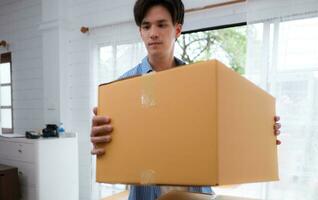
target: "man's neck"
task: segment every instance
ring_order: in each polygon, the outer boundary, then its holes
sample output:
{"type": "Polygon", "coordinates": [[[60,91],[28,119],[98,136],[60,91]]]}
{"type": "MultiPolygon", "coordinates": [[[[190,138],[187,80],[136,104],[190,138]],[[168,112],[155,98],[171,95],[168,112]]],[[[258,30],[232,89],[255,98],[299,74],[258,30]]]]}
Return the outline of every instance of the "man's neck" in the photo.
{"type": "Polygon", "coordinates": [[[176,66],[175,60],[173,54],[172,56],[164,57],[154,57],[148,56],[148,60],[154,71],[162,71],[168,69],[169,69],[176,66]]]}

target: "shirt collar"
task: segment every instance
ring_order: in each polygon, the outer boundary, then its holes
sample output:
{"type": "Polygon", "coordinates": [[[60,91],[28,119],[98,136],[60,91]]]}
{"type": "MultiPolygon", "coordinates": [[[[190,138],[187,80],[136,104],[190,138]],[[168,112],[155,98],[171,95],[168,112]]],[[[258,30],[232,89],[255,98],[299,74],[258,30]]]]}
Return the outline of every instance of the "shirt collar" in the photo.
{"type": "MultiPolygon", "coordinates": [[[[153,69],[148,60],[148,56],[144,57],[146,58],[143,58],[142,62],[142,66],[141,70],[142,74],[145,74],[153,71],[153,69]]],[[[176,65],[177,66],[185,65],[185,63],[181,60],[175,57],[174,57],[176,65]]]]}

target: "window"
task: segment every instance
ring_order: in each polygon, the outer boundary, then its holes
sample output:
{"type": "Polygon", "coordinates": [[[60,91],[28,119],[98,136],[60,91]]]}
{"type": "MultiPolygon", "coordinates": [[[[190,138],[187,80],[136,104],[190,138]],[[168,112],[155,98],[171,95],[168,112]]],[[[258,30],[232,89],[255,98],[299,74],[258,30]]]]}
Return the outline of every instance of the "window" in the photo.
{"type": "Polygon", "coordinates": [[[244,75],[245,62],[246,58],[247,40],[247,29],[245,23],[241,23],[239,24],[235,24],[222,27],[217,27],[204,30],[200,30],[196,31],[186,32],[178,38],[176,46],[175,55],[182,60],[189,64],[195,62],[209,60],[213,59],[217,59],[229,66],[239,73],[244,75]]]}
{"type": "Polygon", "coordinates": [[[13,117],[12,96],[12,70],[11,53],[3,53],[5,54],[1,54],[0,65],[0,79],[1,93],[0,91],[1,97],[1,121],[2,133],[13,133],[13,117]]]}
{"type": "Polygon", "coordinates": [[[267,185],[267,189],[264,194],[264,198],[269,199],[287,199],[291,197],[295,199],[312,200],[317,199],[318,194],[317,190],[318,184],[315,176],[318,171],[317,147],[318,141],[317,133],[318,121],[317,117],[318,79],[317,75],[318,71],[317,51],[318,37],[318,17],[313,18],[295,19],[277,22],[278,21],[256,24],[255,35],[263,38],[261,39],[252,38],[254,39],[251,41],[266,44],[263,52],[251,51],[253,57],[258,58],[267,53],[268,60],[265,61],[267,66],[262,63],[252,71],[255,75],[257,82],[264,83],[269,92],[273,94],[276,98],[276,103],[277,111],[283,120],[281,137],[284,147],[279,149],[280,182],[267,185]]]}
{"type": "Polygon", "coordinates": [[[112,81],[118,78],[124,73],[138,64],[141,60],[146,54],[145,48],[142,42],[137,42],[133,43],[124,44],[110,45],[104,45],[99,48],[99,52],[98,75],[98,83],[104,83],[112,81]]]}

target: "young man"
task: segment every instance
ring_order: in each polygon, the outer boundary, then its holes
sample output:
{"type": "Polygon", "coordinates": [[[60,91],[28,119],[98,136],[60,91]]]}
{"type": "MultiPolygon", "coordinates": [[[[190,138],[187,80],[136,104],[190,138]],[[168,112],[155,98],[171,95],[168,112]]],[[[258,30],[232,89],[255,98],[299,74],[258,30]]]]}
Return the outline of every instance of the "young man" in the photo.
{"type": "MultiPolygon", "coordinates": [[[[160,71],[172,68],[177,66],[184,65],[184,62],[174,57],[174,47],[176,39],[180,36],[184,18],[184,7],[181,0],[137,0],[134,7],[134,13],[135,21],[139,29],[140,34],[148,53],[148,55],[135,67],[124,74],[121,78],[148,73],[152,71],[160,71]]],[[[212,193],[211,187],[176,187],[142,186],[131,186],[129,200],[156,200],[159,196],[172,190],[180,190],[207,193],[212,193]]],[[[105,153],[104,149],[96,148],[96,143],[110,142],[112,129],[110,117],[106,116],[94,116],[92,121],[91,140],[94,146],[91,154],[101,155],[105,153]]],[[[275,134],[278,135],[279,133],[280,124],[276,123],[274,126],[275,134]]],[[[96,115],[97,108],[94,108],[94,114],[96,115]]],[[[277,117],[274,121],[278,121],[277,117]]]]}

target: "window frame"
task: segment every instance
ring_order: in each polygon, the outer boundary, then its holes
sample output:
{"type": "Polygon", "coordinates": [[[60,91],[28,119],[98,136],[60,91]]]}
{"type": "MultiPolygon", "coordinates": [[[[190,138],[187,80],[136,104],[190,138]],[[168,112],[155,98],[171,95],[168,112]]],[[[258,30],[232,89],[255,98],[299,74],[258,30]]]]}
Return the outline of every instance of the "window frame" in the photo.
{"type": "Polygon", "coordinates": [[[0,109],[2,112],[2,109],[10,109],[11,111],[11,124],[12,128],[5,128],[1,127],[2,129],[2,133],[5,134],[13,134],[14,127],[13,116],[13,95],[12,78],[12,57],[11,52],[6,52],[8,53],[4,53],[0,54],[1,58],[0,60],[0,64],[10,63],[10,83],[0,84],[0,90],[2,87],[9,86],[11,87],[11,106],[2,106],[0,103],[0,109]]]}
{"type": "Polygon", "coordinates": [[[221,29],[237,27],[242,26],[247,26],[247,22],[242,22],[238,23],[235,23],[223,25],[217,26],[208,27],[199,29],[193,29],[186,31],[182,31],[181,35],[182,34],[188,34],[200,32],[207,31],[217,30],[221,29]]]}

